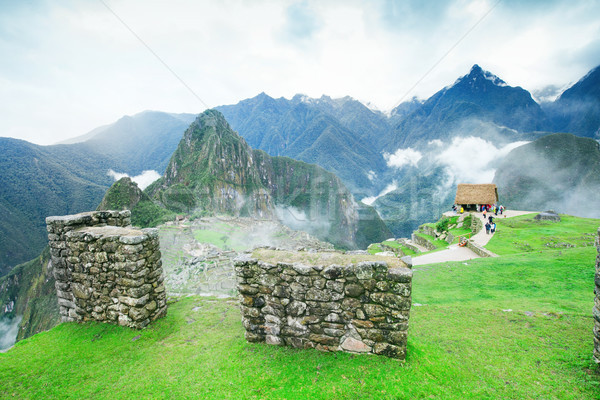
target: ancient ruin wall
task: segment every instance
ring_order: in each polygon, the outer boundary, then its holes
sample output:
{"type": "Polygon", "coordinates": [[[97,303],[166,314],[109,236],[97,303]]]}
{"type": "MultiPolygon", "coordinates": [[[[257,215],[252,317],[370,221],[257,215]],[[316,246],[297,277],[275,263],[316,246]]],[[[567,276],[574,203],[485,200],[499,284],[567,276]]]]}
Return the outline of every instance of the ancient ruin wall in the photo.
{"type": "Polygon", "coordinates": [[[97,211],[68,216],[48,217],[46,220],[59,305],[62,321],[83,321],[92,320],[112,323],[135,328],[142,328],[152,321],[165,315],[167,310],[165,289],[157,229],[138,229],[130,227],[130,211],[97,211]]]}
{"type": "Polygon", "coordinates": [[[598,237],[596,240],[596,245],[598,253],[596,260],[595,271],[595,292],[593,312],[594,326],[593,330],[594,342],[593,355],[595,362],[600,364],[600,228],[598,231],[598,237]]]}
{"type": "Polygon", "coordinates": [[[243,256],[235,260],[243,324],[246,330],[246,339],[251,342],[264,342],[275,345],[286,345],[298,348],[314,348],[326,351],[343,351],[357,353],[374,353],[405,360],[409,312],[411,305],[411,291],[412,271],[408,268],[389,268],[383,262],[363,262],[345,267],[333,265],[326,267],[281,263],[274,265],[243,256]]]}

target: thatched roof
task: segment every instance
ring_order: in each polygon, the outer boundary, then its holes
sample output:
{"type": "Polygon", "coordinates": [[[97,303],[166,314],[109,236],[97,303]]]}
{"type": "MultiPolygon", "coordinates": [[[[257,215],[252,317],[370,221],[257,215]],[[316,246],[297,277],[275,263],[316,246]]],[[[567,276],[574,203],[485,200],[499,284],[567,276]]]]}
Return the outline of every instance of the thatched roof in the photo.
{"type": "Polygon", "coordinates": [[[458,184],[455,200],[454,204],[495,204],[498,200],[498,196],[496,184],[458,184]]]}

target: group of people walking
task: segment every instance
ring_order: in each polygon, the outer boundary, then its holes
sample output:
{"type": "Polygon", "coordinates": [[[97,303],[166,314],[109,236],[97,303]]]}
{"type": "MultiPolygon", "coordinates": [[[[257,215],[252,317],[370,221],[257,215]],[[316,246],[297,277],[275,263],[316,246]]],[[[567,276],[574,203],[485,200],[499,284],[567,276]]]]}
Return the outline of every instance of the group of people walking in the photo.
{"type": "MultiPolygon", "coordinates": [[[[493,219],[498,216],[498,214],[502,215],[506,208],[502,205],[495,205],[477,205],[477,211],[482,213],[485,224],[486,234],[494,234],[496,230],[496,224],[493,219]]],[[[465,209],[461,206],[453,205],[452,210],[457,213],[464,213],[465,209]]]]}
{"type": "Polygon", "coordinates": [[[483,215],[484,221],[485,221],[487,215],[487,220],[485,224],[486,234],[494,234],[496,230],[496,224],[493,219],[498,216],[499,212],[501,216],[505,209],[503,205],[481,205],[480,209],[483,215]],[[490,215],[493,213],[495,215],[490,215]]]}

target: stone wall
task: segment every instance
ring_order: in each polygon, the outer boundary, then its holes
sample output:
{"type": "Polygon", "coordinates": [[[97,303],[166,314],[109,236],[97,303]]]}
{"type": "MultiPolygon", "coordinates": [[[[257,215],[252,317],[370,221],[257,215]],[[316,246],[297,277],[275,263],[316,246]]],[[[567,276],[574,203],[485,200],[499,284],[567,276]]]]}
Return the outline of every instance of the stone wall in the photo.
{"type": "Polygon", "coordinates": [[[595,291],[593,311],[594,326],[593,330],[594,342],[593,353],[594,361],[600,364],[600,238],[600,228],[598,231],[599,238],[596,239],[596,245],[598,253],[596,258],[595,273],[595,291]]]}
{"type": "Polygon", "coordinates": [[[408,242],[409,241],[405,238],[400,238],[402,239],[398,239],[398,242],[404,246],[410,249],[417,254],[422,252],[421,251],[419,248],[412,244],[408,242]]]}
{"type": "Polygon", "coordinates": [[[59,307],[62,321],[83,321],[92,320],[112,323],[135,328],[142,328],[152,321],[165,315],[167,309],[158,233],[156,229],[135,229],[130,226],[130,211],[99,211],[67,216],[49,217],[46,220],[59,307]]]}
{"type": "Polygon", "coordinates": [[[471,226],[470,228],[472,232],[472,235],[474,235],[481,231],[483,228],[483,224],[482,222],[475,214],[471,213],[471,226]]]}
{"type": "Polygon", "coordinates": [[[409,313],[411,305],[411,293],[412,271],[408,268],[389,268],[384,262],[363,262],[345,267],[334,265],[326,267],[283,263],[270,264],[241,255],[235,262],[241,305],[242,321],[246,331],[246,339],[251,342],[264,342],[275,345],[286,345],[297,348],[314,348],[326,351],[343,351],[357,353],[372,353],[405,360],[409,313]]]}
{"type": "Polygon", "coordinates": [[[478,244],[472,240],[467,240],[467,244],[466,247],[472,251],[480,257],[495,257],[496,255],[478,244]]]}
{"type": "Polygon", "coordinates": [[[436,249],[436,246],[428,240],[427,239],[420,236],[416,233],[411,234],[411,241],[416,244],[425,248],[430,251],[436,249]]]}

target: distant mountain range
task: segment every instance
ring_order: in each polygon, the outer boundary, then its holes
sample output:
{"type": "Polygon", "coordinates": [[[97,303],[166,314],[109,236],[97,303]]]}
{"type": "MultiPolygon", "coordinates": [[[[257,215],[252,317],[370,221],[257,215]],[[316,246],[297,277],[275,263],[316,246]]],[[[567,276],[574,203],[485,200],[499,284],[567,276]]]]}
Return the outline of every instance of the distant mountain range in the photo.
{"type": "MultiPolygon", "coordinates": [[[[515,142],[535,140],[550,133],[573,129],[581,136],[599,138],[600,119],[599,68],[593,70],[565,92],[553,103],[540,106],[524,88],[511,86],[492,73],[475,64],[468,73],[424,101],[413,99],[398,106],[388,115],[372,110],[350,97],[335,99],[326,96],[316,99],[298,95],[289,100],[283,98],[273,99],[264,93],[236,104],[218,107],[234,128],[253,146],[273,155],[283,155],[315,163],[337,174],[358,198],[377,197],[373,204],[396,235],[407,236],[421,223],[437,218],[440,212],[450,207],[456,184],[465,177],[453,172],[435,156],[458,138],[478,138],[497,149],[515,142]]],[[[487,169],[497,167],[490,164],[487,169]]]]}
{"type": "Polygon", "coordinates": [[[310,163],[314,163],[338,175],[354,193],[370,194],[373,190],[373,183],[370,177],[385,170],[385,162],[381,156],[379,146],[373,143],[386,136],[390,128],[384,114],[374,112],[359,102],[349,97],[335,99],[325,96],[315,100],[298,94],[290,100],[282,98],[274,99],[263,93],[255,97],[242,101],[235,105],[217,107],[234,129],[242,135],[251,147],[262,150],[273,156],[285,156],[310,163]]]}
{"type": "MultiPolygon", "coordinates": [[[[444,151],[458,139],[475,138],[498,153],[502,146],[522,140],[533,141],[550,133],[565,131],[593,139],[600,139],[600,68],[594,69],[552,103],[538,105],[526,90],[508,85],[500,78],[476,65],[467,74],[424,101],[413,99],[398,106],[388,114],[373,110],[349,97],[334,99],[323,95],[319,100],[298,94],[291,99],[274,99],[263,93],[234,105],[216,107],[250,146],[274,156],[284,156],[316,164],[337,175],[357,200],[368,198],[396,236],[408,236],[418,224],[434,219],[451,205],[455,184],[468,176],[452,170],[444,151]]],[[[109,169],[134,175],[146,170],[164,172],[185,131],[196,117],[190,114],[174,114],[147,111],[99,128],[64,145],[40,146],[14,139],[0,138],[0,209],[5,217],[0,220],[0,274],[4,274],[10,267],[36,257],[45,244],[44,217],[48,215],[72,213],[95,208],[114,179],[106,175],[109,169]]],[[[463,150],[458,146],[456,152],[464,160],[473,161],[473,169],[484,168],[476,162],[480,155],[477,150],[463,150]]],[[[501,160],[495,159],[486,168],[493,171],[501,160]]],[[[518,198],[508,196],[506,201],[518,203],[518,198]]],[[[491,175],[482,174],[479,179],[491,179],[491,175]]]]}

